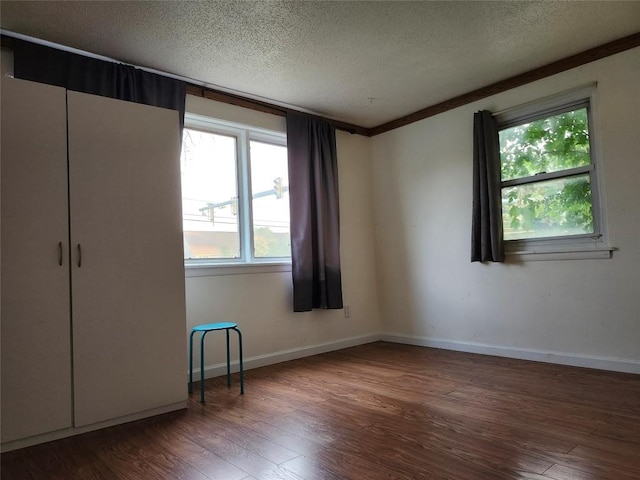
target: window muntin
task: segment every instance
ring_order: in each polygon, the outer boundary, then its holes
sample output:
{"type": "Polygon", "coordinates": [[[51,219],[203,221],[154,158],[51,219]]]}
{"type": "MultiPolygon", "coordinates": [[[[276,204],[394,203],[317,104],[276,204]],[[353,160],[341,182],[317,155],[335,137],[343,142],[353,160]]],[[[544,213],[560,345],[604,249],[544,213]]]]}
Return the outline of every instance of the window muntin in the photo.
{"type": "Polygon", "coordinates": [[[284,134],[221,121],[186,113],[181,157],[185,259],[187,265],[233,264],[275,262],[290,262],[290,250],[288,184],[286,138],[284,134]]]}
{"type": "Polygon", "coordinates": [[[597,237],[599,227],[595,201],[596,197],[595,171],[591,145],[589,99],[584,99],[564,106],[552,108],[520,119],[514,118],[507,124],[503,123],[499,132],[502,185],[502,201],[504,236],[505,240],[514,240],[593,237],[597,237]]]}

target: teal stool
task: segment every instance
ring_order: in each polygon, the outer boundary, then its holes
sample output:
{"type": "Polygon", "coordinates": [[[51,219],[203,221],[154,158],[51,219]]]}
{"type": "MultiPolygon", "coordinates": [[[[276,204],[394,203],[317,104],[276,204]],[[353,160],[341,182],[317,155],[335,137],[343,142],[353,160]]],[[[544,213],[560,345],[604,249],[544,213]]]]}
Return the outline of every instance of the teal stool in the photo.
{"type": "Polygon", "coordinates": [[[231,385],[230,361],[229,342],[229,331],[233,330],[238,333],[239,349],[240,381],[241,389],[240,393],[244,395],[243,368],[242,334],[235,323],[225,322],[223,323],[214,323],[198,325],[193,328],[190,335],[190,339],[189,352],[190,356],[189,371],[189,386],[188,390],[191,394],[193,390],[193,337],[196,332],[201,332],[200,343],[200,401],[204,404],[204,339],[206,334],[211,331],[221,330],[225,330],[226,336],[227,368],[227,386],[231,385]]]}

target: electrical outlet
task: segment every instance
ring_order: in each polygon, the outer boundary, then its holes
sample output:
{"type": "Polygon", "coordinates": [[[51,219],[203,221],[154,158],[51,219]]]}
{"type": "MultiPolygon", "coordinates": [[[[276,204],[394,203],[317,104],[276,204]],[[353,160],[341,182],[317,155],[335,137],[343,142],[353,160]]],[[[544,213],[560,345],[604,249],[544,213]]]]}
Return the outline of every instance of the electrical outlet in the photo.
{"type": "Polygon", "coordinates": [[[347,305],[345,305],[344,308],[344,314],[345,318],[350,318],[350,307],[347,305]]]}

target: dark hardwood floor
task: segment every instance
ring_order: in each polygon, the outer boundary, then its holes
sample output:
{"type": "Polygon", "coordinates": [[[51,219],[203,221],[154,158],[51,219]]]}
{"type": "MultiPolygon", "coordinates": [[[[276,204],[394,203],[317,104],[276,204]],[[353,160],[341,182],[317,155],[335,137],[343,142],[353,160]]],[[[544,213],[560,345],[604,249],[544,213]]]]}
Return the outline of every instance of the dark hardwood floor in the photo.
{"type": "Polygon", "coordinates": [[[185,480],[298,479],[415,479],[640,480],[640,376],[530,362],[379,342],[246,372],[246,395],[240,396],[236,375],[231,388],[225,387],[223,377],[207,380],[206,404],[200,405],[197,391],[190,397],[188,409],[2,455],[2,480],[53,479],[181,479],[185,480]]]}

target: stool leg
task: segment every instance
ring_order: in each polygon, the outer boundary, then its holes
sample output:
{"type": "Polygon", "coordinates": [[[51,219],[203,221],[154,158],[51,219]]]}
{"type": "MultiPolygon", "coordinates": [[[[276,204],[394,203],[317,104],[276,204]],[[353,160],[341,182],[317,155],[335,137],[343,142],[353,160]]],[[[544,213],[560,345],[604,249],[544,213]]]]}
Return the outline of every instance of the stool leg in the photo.
{"type": "Polygon", "coordinates": [[[229,329],[225,329],[226,337],[226,350],[227,358],[226,356],[227,364],[227,386],[231,385],[230,361],[229,329]]]}
{"type": "Polygon", "coordinates": [[[239,349],[239,358],[240,374],[241,394],[244,394],[244,390],[243,369],[243,356],[242,339],[242,335],[239,329],[235,328],[233,329],[238,333],[239,349]]]}
{"type": "Polygon", "coordinates": [[[188,393],[192,394],[193,390],[192,384],[193,382],[192,375],[193,377],[193,336],[195,332],[196,331],[192,331],[190,335],[189,344],[189,378],[188,393]]]}
{"type": "Polygon", "coordinates": [[[204,387],[205,389],[204,382],[204,339],[207,332],[203,331],[201,336],[200,343],[200,371],[201,369],[200,375],[201,379],[200,392],[200,402],[204,404],[204,387]]]}

